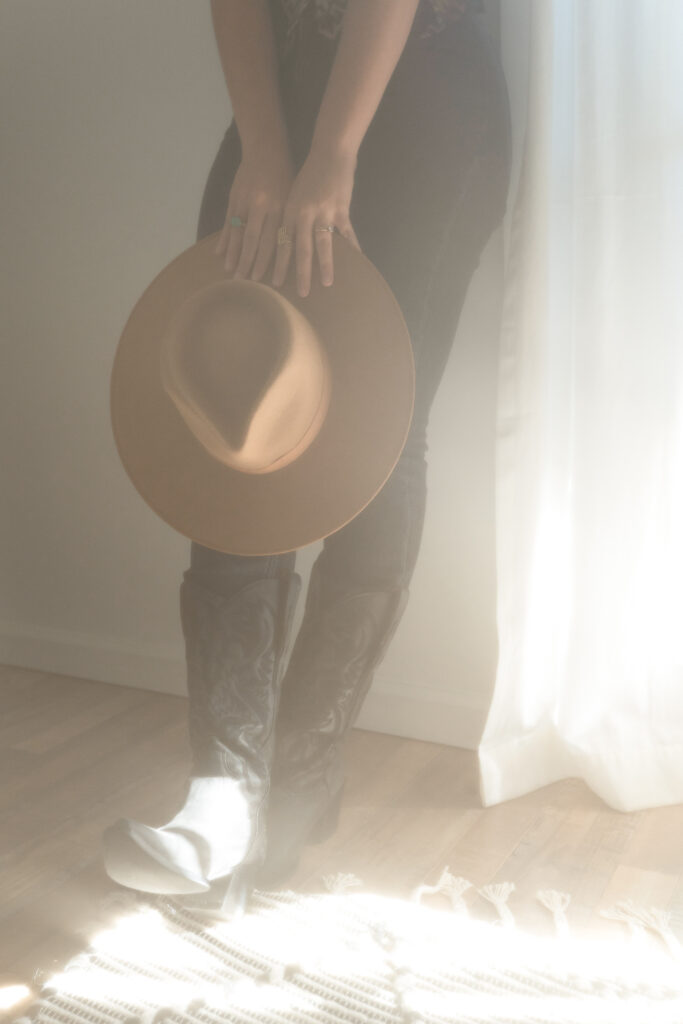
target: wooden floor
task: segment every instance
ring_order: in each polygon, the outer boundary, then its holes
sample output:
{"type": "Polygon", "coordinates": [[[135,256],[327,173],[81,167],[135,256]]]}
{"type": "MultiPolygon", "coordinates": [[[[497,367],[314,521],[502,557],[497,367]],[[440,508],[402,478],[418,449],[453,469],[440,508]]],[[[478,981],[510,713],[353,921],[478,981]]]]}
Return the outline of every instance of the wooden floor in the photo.
{"type": "MultiPolygon", "coordinates": [[[[623,926],[599,917],[599,910],[625,898],[669,910],[672,930],[683,940],[683,805],[625,814],[610,809],[579,780],[567,780],[485,810],[479,800],[475,752],[354,730],[348,748],[349,777],[339,831],[323,846],[308,848],[297,875],[286,885],[307,890],[321,887],[321,875],[341,871],[356,874],[367,887],[384,894],[407,896],[416,885],[436,882],[444,866],[473,883],[463,896],[479,920],[495,920],[496,912],[476,890],[491,882],[512,881],[516,887],[509,904],[519,926],[540,933],[552,930],[552,919],[536,900],[537,889],[555,888],[572,894],[568,915],[573,932],[594,934],[623,926]]],[[[185,699],[12,667],[0,667],[0,986],[24,983],[34,992],[49,975],[84,946],[98,925],[96,910],[99,900],[116,889],[102,868],[101,831],[119,816],[130,816],[157,826],[178,810],[189,762],[185,699]]]]}

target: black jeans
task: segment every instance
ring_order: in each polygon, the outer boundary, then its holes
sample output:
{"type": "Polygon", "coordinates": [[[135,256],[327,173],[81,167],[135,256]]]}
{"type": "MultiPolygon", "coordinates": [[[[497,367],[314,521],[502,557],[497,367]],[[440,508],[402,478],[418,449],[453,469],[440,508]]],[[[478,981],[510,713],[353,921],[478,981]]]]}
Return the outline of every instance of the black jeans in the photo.
{"type": "MultiPolygon", "coordinates": [[[[393,290],[409,328],[416,363],[416,399],[411,429],[402,455],[383,489],[359,515],[324,541],[318,564],[332,599],[350,592],[407,587],[415,566],[422,535],[426,498],[426,437],[429,412],[449,355],[467,289],[485,244],[505,213],[511,161],[510,115],[506,83],[495,47],[476,16],[467,16],[428,40],[411,33],[359,151],[350,218],[364,253],[373,261],[393,290]]],[[[281,87],[295,163],[300,166],[307,154],[336,44],[304,28],[297,47],[280,69],[281,87]]],[[[222,553],[192,542],[189,574],[200,577],[204,585],[229,596],[253,580],[292,572],[296,553],[271,556],[239,556],[222,553]]],[[[239,134],[233,120],[225,134],[208,177],[199,215],[198,239],[222,228],[230,187],[241,158],[239,134]]]]}

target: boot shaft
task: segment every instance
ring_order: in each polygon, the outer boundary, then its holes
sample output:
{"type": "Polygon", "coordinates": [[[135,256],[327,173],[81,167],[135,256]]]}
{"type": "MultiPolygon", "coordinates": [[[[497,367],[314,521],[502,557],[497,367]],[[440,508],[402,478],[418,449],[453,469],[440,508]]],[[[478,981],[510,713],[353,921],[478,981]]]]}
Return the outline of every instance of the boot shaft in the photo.
{"type": "Polygon", "coordinates": [[[308,772],[334,761],[337,748],[356,720],[373,679],[374,672],[384,656],[404,612],[408,598],[408,589],[402,588],[358,592],[325,601],[320,568],[316,562],[312,571],[303,623],[296,641],[283,682],[278,718],[274,773],[280,780],[308,772]]]}
{"type": "Polygon", "coordinates": [[[301,577],[296,573],[256,580],[229,597],[209,589],[187,571],[180,587],[180,613],[186,648],[187,680],[189,702],[188,725],[194,775],[223,775],[241,779],[254,788],[267,786],[283,667],[283,656],[301,585],[301,577]]]}

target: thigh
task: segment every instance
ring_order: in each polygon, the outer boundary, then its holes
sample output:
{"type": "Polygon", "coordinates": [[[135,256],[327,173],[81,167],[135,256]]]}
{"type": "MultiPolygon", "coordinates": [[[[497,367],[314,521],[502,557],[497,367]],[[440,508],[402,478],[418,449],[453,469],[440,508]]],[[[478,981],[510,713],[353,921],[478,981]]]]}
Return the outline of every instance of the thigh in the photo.
{"type": "Polygon", "coordinates": [[[200,240],[208,235],[220,230],[223,226],[227,209],[230,189],[241,160],[241,144],[235,120],[232,120],[222,139],[207,178],[200,205],[196,241],[200,240]]]}
{"type": "Polygon", "coordinates": [[[467,289],[484,247],[505,211],[510,171],[510,118],[507,91],[499,59],[484,29],[471,18],[465,18],[433,40],[409,39],[361,148],[350,217],[364,251],[382,273],[400,304],[410,332],[416,363],[416,416],[427,412],[442,373],[454,336],[467,289]]]}
{"type": "Polygon", "coordinates": [[[190,542],[190,567],[184,571],[184,578],[191,578],[201,583],[205,588],[229,598],[250,584],[263,579],[277,578],[291,573],[295,570],[296,553],[265,555],[234,555],[204,546],[195,541],[190,542]]]}
{"type": "Polygon", "coordinates": [[[467,290],[487,240],[504,214],[509,181],[511,148],[508,96],[498,59],[480,30],[469,21],[428,49],[420,41],[411,41],[396,69],[359,156],[351,219],[364,251],[383,274],[400,305],[410,332],[416,364],[416,401],[410,432],[399,462],[381,491],[359,516],[325,541],[324,563],[340,581],[348,577],[405,586],[412,575],[421,540],[426,496],[426,437],[429,412],[448,358],[467,290]]]}

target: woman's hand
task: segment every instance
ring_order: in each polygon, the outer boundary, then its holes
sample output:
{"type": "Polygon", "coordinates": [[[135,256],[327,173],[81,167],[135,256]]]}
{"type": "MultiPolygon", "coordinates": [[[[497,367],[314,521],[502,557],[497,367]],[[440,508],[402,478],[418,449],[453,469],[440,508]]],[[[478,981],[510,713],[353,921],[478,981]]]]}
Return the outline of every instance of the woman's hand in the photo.
{"type": "Polygon", "coordinates": [[[294,180],[295,172],[289,152],[277,150],[257,155],[244,155],[232,182],[225,221],[214,252],[218,255],[225,254],[224,266],[227,272],[237,278],[250,276],[254,280],[260,280],[270,264],[276,245],[277,232],[282,222],[285,204],[294,180]],[[244,226],[231,225],[231,217],[240,217],[244,226]]]}
{"type": "Polygon", "coordinates": [[[317,256],[322,283],[330,286],[333,282],[334,270],[331,232],[324,229],[332,225],[360,250],[360,245],[350,222],[349,213],[356,166],[356,155],[311,150],[295,179],[285,205],[282,223],[293,240],[293,244],[278,244],[272,283],[275,287],[280,287],[286,278],[293,247],[295,248],[297,287],[300,296],[305,297],[310,289],[314,252],[317,256]]]}

